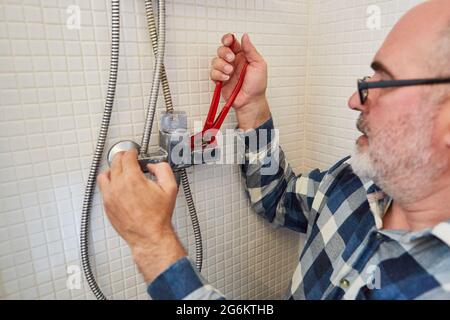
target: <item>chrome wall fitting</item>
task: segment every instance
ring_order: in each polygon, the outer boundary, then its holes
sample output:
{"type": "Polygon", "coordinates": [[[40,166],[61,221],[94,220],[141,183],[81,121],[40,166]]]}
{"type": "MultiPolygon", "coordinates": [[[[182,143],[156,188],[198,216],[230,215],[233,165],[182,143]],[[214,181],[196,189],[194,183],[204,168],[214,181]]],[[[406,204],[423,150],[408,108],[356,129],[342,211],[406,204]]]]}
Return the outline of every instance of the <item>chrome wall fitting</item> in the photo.
{"type": "Polygon", "coordinates": [[[107,159],[109,166],[111,166],[113,159],[116,154],[120,152],[124,152],[128,151],[132,149],[136,149],[138,153],[138,162],[143,172],[148,172],[147,164],[164,162],[168,162],[168,155],[166,151],[160,148],[156,151],[149,154],[145,154],[143,155],[139,154],[140,148],[139,144],[135,142],[130,140],[121,141],[113,145],[108,152],[107,159]]]}
{"type": "Polygon", "coordinates": [[[141,146],[132,140],[121,141],[113,145],[108,152],[107,160],[110,167],[114,157],[117,153],[127,151],[132,149],[136,149],[138,154],[138,162],[143,172],[148,172],[147,165],[151,163],[168,162],[174,171],[189,167],[196,164],[215,163],[220,156],[220,149],[213,144],[202,147],[197,149],[191,150],[191,138],[187,130],[187,117],[185,112],[162,112],[159,134],[159,148],[154,152],[144,154],[140,154],[141,146]]]}

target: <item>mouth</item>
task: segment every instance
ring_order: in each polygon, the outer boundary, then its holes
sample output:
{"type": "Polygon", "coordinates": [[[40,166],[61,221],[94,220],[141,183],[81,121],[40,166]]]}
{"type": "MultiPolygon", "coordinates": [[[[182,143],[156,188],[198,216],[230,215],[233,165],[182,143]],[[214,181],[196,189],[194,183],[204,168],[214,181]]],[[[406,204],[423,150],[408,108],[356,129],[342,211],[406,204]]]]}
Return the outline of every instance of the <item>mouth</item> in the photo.
{"type": "Polygon", "coordinates": [[[361,114],[357,121],[356,126],[359,132],[360,132],[364,135],[362,135],[358,138],[356,142],[358,145],[361,144],[368,144],[368,139],[369,141],[368,134],[368,128],[366,123],[362,117],[362,115],[361,114]]]}
{"type": "Polygon", "coordinates": [[[357,130],[361,132],[362,133],[367,136],[366,129],[367,125],[365,124],[363,119],[361,118],[363,117],[359,117],[357,121],[356,126],[357,130]]]}
{"type": "Polygon", "coordinates": [[[359,145],[367,145],[369,141],[368,137],[367,136],[363,134],[364,135],[362,135],[356,140],[356,144],[359,145]]]}

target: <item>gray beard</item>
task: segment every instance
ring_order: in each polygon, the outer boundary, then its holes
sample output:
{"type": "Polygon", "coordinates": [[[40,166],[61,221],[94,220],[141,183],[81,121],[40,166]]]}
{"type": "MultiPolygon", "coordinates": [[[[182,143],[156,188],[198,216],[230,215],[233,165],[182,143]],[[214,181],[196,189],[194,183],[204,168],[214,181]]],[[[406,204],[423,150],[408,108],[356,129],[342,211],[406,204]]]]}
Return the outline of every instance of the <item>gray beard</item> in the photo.
{"type": "Polygon", "coordinates": [[[387,194],[400,203],[412,203],[423,197],[434,180],[445,171],[449,162],[447,158],[439,155],[434,151],[432,146],[433,120],[432,112],[420,115],[408,114],[402,120],[389,124],[385,128],[375,135],[369,135],[369,145],[362,147],[356,145],[350,161],[353,170],[356,175],[372,180],[387,194]]]}

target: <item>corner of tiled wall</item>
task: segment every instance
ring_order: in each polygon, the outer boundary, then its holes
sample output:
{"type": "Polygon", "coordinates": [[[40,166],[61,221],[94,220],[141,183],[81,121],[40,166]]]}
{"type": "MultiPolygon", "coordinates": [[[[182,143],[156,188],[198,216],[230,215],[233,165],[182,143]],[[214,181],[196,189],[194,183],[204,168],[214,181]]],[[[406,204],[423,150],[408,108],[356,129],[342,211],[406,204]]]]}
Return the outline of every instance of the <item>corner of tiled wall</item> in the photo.
{"type": "MultiPolygon", "coordinates": [[[[68,272],[80,266],[78,238],[82,197],[104,103],[109,57],[110,6],[108,0],[4,0],[0,9],[0,299],[93,299],[83,277],[80,289],[68,290],[67,283],[68,272]],[[70,30],[66,26],[69,5],[81,10],[81,29],[70,30]]],[[[226,32],[248,33],[269,64],[268,96],[275,122],[280,131],[280,141],[296,174],[317,167],[324,169],[351,151],[354,143],[356,113],[346,107],[347,98],[355,89],[355,79],[369,73],[370,60],[386,34],[399,16],[420,0],[333,1],[329,0],[253,0],[239,1],[167,0],[167,46],[166,65],[176,108],[188,112],[190,126],[205,117],[213,88],[208,78],[209,63],[215,52],[222,34],[226,32]],[[367,6],[378,5],[381,13],[381,29],[369,30],[366,26],[367,6]]],[[[248,299],[282,298],[299,253],[299,236],[293,232],[274,230],[251,211],[243,191],[238,166],[199,166],[188,171],[204,238],[204,275],[229,298],[248,299]]],[[[121,55],[118,87],[107,147],[122,139],[139,139],[150,85],[153,61],[147,33],[142,0],[122,1],[121,55]]],[[[91,259],[100,286],[108,297],[116,299],[147,299],[145,285],[132,260],[126,245],[116,234],[102,212],[100,200],[96,193],[91,227],[92,241],[91,259]]],[[[190,252],[195,252],[193,236],[184,198],[180,191],[174,216],[174,226],[190,252]]],[[[233,128],[236,122],[231,114],[224,127],[233,128]]],[[[164,109],[160,100],[158,113],[164,109]]]]}
{"type": "MultiPolygon", "coordinates": [[[[93,299],[82,274],[78,274],[80,263],[78,238],[82,198],[101,117],[107,85],[110,39],[110,5],[108,0],[6,0],[0,8],[0,299],[93,299]],[[80,10],[80,29],[68,28],[65,24],[74,11],[80,10]],[[68,275],[81,275],[81,287],[69,289],[67,285],[68,275]]],[[[208,78],[210,60],[215,54],[221,35],[226,32],[248,32],[269,63],[270,80],[268,92],[274,118],[281,132],[281,142],[294,168],[300,171],[302,163],[303,121],[306,53],[307,8],[304,1],[249,0],[239,1],[167,0],[167,45],[166,66],[176,109],[188,112],[190,126],[205,117],[213,88],[208,78]]],[[[249,209],[237,165],[199,166],[188,171],[204,240],[204,275],[229,298],[254,299],[281,298],[296,263],[299,252],[298,235],[290,231],[275,230],[249,209]]],[[[106,148],[121,139],[139,140],[150,87],[153,62],[146,26],[143,0],[121,1],[121,39],[118,83],[113,115],[106,148]]],[[[127,246],[117,235],[103,214],[100,199],[96,192],[91,223],[91,260],[99,285],[107,296],[114,299],[147,299],[144,281],[134,265],[127,246]]],[[[184,198],[180,191],[173,220],[181,239],[191,253],[195,252],[193,236],[184,198]]],[[[236,124],[232,113],[224,125],[232,129],[236,124]]],[[[160,100],[157,114],[164,109],[160,100]]],[[[150,143],[156,144],[155,134],[150,143]]]]}
{"type": "Polygon", "coordinates": [[[314,168],[328,169],[333,163],[352,153],[357,133],[355,125],[358,113],[349,109],[346,104],[349,98],[356,90],[356,80],[365,76],[371,74],[370,63],[383,40],[395,23],[408,10],[423,0],[406,0],[364,1],[344,0],[340,1],[323,0],[319,1],[311,1],[311,17],[308,49],[309,53],[307,63],[308,67],[307,98],[305,113],[305,142],[303,152],[304,170],[310,170],[314,168]],[[367,21],[374,12],[380,16],[380,27],[368,27],[367,21]]]}

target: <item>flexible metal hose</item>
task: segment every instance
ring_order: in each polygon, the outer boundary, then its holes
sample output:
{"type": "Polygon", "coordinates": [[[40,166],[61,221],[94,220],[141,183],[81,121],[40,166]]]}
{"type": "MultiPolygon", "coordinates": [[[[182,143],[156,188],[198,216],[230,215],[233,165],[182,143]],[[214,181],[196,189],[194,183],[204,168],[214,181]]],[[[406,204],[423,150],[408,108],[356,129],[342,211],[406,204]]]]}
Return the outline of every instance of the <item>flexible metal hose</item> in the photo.
{"type": "Polygon", "coordinates": [[[88,237],[90,217],[91,210],[94,193],[96,178],[102,157],[110,121],[113,105],[116,87],[119,56],[119,41],[120,19],[120,11],[119,0],[112,0],[112,27],[111,36],[112,38],[109,77],[106,101],[100,130],[89,174],[84,196],[81,218],[80,237],[80,244],[82,267],[89,286],[95,296],[99,300],[107,300],[96,283],[90,264],[88,246],[88,237]]]}
{"type": "Polygon", "coordinates": [[[181,169],[179,172],[183,189],[188,207],[190,215],[193,230],[195,239],[196,257],[196,268],[200,273],[202,269],[203,256],[203,252],[201,232],[199,224],[195,206],[192,196],[189,183],[188,177],[185,169],[181,169]]]}
{"type": "MultiPolygon", "coordinates": [[[[158,0],[158,33],[159,38],[156,45],[157,48],[155,54],[155,66],[154,68],[152,84],[147,113],[141,145],[140,152],[142,154],[146,154],[148,150],[148,145],[150,140],[154,117],[156,111],[156,107],[158,96],[159,88],[163,66],[165,49],[165,0],[158,0]]],[[[156,29],[154,32],[156,33],[156,29]]]]}
{"type": "MultiPolygon", "coordinates": [[[[188,177],[185,169],[182,169],[176,172],[180,174],[183,189],[188,207],[195,239],[196,255],[196,267],[200,273],[202,268],[203,256],[202,237],[195,206],[192,196],[189,183],[188,177]]],[[[154,54],[156,57],[158,54],[158,35],[156,29],[156,25],[153,12],[152,0],[145,0],[145,4],[148,28],[154,54]]],[[[166,112],[172,112],[174,111],[167,74],[163,63],[161,73],[161,81],[166,108],[166,112]]]]}
{"type": "MultiPolygon", "coordinates": [[[[156,24],[153,12],[152,0],[145,0],[145,4],[147,23],[148,28],[152,46],[153,51],[155,58],[158,53],[158,35],[156,29],[156,24]]],[[[164,62],[162,66],[161,77],[161,81],[165,103],[167,113],[168,112],[172,112],[174,111],[172,99],[171,97],[169,85],[165,68],[164,62]]]]}
{"type": "MultiPolygon", "coordinates": [[[[111,117],[116,87],[119,56],[120,11],[120,4],[119,0],[112,0],[112,27],[111,36],[112,40],[109,77],[107,94],[103,116],[98,139],[89,174],[84,196],[81,218],[80,239],[80,246],[82,266],[86,278],[90,288],[95,296],[99,300],[105,300],[107,299],[98,286],[92,271],[89,259],[88,237],[90,217],[97,173],[99,168],[103,153],[111,117]]],[[[159,42],[154,21],[151,1],[146,0],[146,9],[153,49],[156,57],[155,68],[150,99],[141,147],[141,152],[146,153],[148,148],[157,101],[160,80],[161,80],[166,107],[167,112],[173,112],[173,105],[166,73],[163,65],[165,38],[165,8],[163,0],[159,0],[158,9],[158,13],[160,18],[158,26],[161,37],[159,42]]],[[[185,170],[180,170],[181,179],[193,226],[195,238],[197,255],[196,266],[200,272],[202,265],[202,250],[200,229],[198,223],[195,207],[189,186],[189,182],[185,170]]]]}

